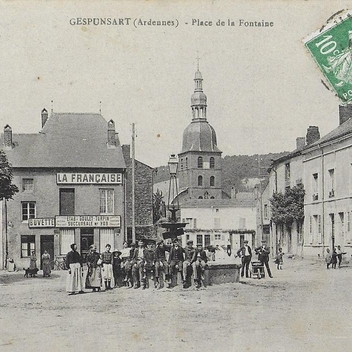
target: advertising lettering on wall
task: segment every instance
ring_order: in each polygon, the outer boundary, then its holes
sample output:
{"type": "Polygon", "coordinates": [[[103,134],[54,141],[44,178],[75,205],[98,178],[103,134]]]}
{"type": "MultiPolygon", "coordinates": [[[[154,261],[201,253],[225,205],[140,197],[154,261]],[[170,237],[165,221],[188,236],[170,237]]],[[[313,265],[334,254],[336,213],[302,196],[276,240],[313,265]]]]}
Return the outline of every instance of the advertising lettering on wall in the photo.
{"type": "Polygon", "coordinates": [[[57,173],[57,184],[122,184],[122,173],[57,173]]]}
{"type": "Polygon", "coordinates": [[[56,223],[56,227],[64,228],[67,227],[71,228],[80,227],[120,227],[120,216],[116,215],[81,215],[77,216],[55,216],[56,223]]]}

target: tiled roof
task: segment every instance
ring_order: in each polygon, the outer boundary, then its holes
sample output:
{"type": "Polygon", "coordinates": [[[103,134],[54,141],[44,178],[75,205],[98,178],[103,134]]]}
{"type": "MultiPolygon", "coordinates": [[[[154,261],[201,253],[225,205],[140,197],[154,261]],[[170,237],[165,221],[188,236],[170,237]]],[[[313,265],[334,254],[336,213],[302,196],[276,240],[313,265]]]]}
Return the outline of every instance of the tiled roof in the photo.
{"type": "MultiPolygon", "coordinates": [[[[14,148],[6,151],[9,160],[13,167],[46,167],[53,168],[57,167],[62,168],[68,167],[81,168],[125,168],[125,164],[120,145],[115,148],[107,148],[107,133],[108,123],[100,114],[54,113],[48,119],[42,131],[37,134],[13,134],[13,139],[14,148]]],[[[1,145],[3,145],[3,134],[1,137],[1,145]]]]}

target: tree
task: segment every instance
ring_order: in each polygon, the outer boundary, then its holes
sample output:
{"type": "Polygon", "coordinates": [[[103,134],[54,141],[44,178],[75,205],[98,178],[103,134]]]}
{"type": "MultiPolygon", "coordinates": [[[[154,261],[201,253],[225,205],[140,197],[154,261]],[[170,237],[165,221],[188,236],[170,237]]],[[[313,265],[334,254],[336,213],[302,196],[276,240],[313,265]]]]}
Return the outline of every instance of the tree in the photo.
{"type": "Polygon", "coordinates": [[[6,200],[13,199],[13,197],[19,190],[17,186],[13,184],[12,183],[13,176],[11,164],[8,162],[7,157],[4,151],[0,149],[0,200],[6,200]]]}
{"type": "Polygon", "coordinates": [[[15,193],[19,192],[18,187],[12,183],[13,175],[12,171],[12,167],[8,161],[5,152],[2,150],[0,150],[0,201],[4,200],[5,218],[5,268],[7,268],[8,250],[8,244],[7,221],[7,200],[12,199],[15,193]]]}
{"type": "Polygon", "coordinates": [[[293,223],[295,222],[297,226],[297,231],[299,234],[303,223],[304,217],[304,200],[305,192],[303,184],[299,184],[299,185],[292,187],[286,189],[284,194],[281,192],[275,192],[270,200],[271,206],[271,218],[274,223],[278,226],[285,226],[290,236],[293,223]]]}

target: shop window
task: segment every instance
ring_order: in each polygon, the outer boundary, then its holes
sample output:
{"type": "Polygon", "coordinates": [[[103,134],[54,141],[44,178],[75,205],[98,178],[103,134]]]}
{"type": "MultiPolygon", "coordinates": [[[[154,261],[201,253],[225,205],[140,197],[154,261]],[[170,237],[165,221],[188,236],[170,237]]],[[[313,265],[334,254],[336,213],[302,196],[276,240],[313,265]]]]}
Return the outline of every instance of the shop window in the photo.
{"type": "Polygon", "coordinates": [[[60,215],[74,215],[75,213],[75,190],[73,189],[65,189],[63,188],[59,190],[59,192],[60,210],[59,208],[60,215]]]}
{"type": "Polygon", "coordinates": [[[33,235],[22,235],[21,238],[21,256],[22,258],[26,257],[30,257],[32,251],[35,250],[35,236],[33,235]]]}
{"type": "Polygon", "coordinates": [[[60,254],[63,255],[67,254],[70,250],[71,252],[71,244],[75,243],[75,238],[74,229],[60,229],[60,254]]]}
{"type": "Polygon", "coordinates": [[[206,247],[210,246],[210,235],[208,234],[207,233],[204,237],[204,246],[206,247]]]}
{"type": "Polygon", "coordinates": [[[106,250],[105,247],[108,243],[109,244],[112,246],[112,251],[113,249],[115,244],[114,243],[114,230],[112,229],[100,229],[100,253],[104,252],[106,250]]]}
{"type": "Polygon", "coordinates": [[[34,182],[33,178],[23,178],[22,181],[22,192],[33,192],[34,188],[34,182]]]}
{"type": "Polygon", "coordinates": [[[211,169],[215,168],[215,161],[214,157],[210,157],[210,168],[213,168],[211,169]]]}
{"type": "Polygon", "coordinates": [[[210,178],[210,186],[215,186],[215,178],[216,177],[212,176],[210,178]]]}
{"type": "Polygon", "coordinates": [[[35,214],[36,204],[35,202],[22,202],[22,221],[28,221],[28,219],[30,219],[35,218],[35,214]]]}
{"type": "Polygon", "coordinates": [[[100,189],[100,214],[113,214],[114,212],[114,190],[112,189],[100,189]]]}

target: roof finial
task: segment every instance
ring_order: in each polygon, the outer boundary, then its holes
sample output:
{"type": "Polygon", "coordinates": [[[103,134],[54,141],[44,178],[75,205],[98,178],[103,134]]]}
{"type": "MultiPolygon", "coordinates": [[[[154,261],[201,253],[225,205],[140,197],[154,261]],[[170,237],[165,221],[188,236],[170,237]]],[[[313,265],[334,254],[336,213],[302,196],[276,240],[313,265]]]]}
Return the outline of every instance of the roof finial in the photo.
{"type": "Polygon", "coordinates": [[[197,59],[196,57],[197,61],[197,71],[199,71],[199,63],[200,59],[199,55],[199,51],[197,51],[197,59]]]}

